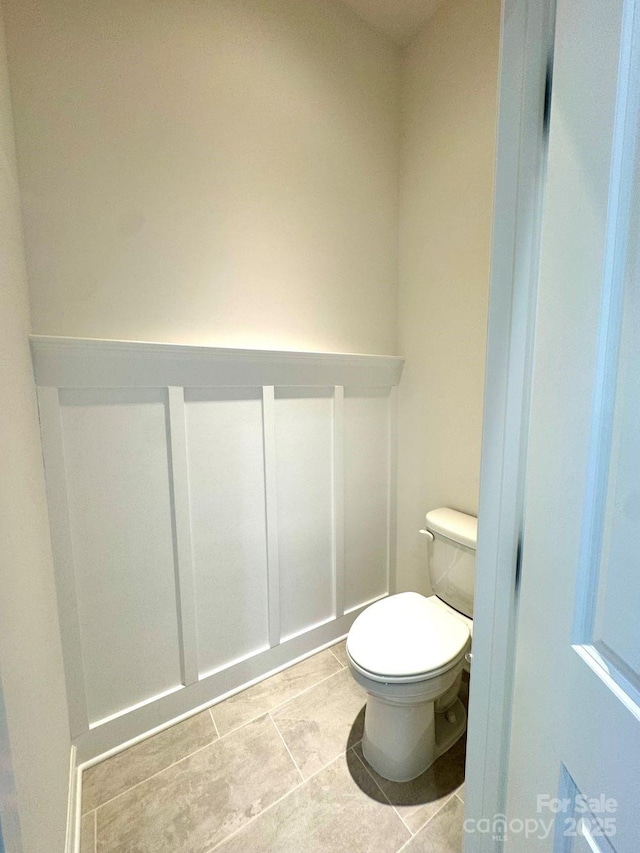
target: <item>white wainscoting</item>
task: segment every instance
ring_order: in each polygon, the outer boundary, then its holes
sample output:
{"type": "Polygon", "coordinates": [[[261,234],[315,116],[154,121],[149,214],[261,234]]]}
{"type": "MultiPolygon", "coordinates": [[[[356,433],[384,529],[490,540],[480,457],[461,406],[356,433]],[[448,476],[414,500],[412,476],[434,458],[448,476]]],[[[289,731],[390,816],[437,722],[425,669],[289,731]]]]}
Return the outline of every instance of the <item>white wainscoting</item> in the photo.
{"type": "Polygon", "coordinates": [[[344,635],[363,606],[393,590],[395,537],[395,392],[404,360],[395,357],[252,351],[33,336],[31,342],[39,405],[72,733],[82,763],[216,699],[344,635]]]}

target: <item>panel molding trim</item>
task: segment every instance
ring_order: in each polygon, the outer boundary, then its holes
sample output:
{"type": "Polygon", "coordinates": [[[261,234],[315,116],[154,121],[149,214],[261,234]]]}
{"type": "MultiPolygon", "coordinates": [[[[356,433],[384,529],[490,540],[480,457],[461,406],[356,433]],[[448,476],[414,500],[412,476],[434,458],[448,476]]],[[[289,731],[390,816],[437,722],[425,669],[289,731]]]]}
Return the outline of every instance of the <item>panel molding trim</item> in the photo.
{"type": "Polygon", "coordinates": [[[33,336],[31,343],[38,398],[72,737],[83,762],[94,758],[221,697],[343,635],[362,608],[394,590],[396,439],[396,387],[404,360],[398,357],[237,350],[33,336]]]}

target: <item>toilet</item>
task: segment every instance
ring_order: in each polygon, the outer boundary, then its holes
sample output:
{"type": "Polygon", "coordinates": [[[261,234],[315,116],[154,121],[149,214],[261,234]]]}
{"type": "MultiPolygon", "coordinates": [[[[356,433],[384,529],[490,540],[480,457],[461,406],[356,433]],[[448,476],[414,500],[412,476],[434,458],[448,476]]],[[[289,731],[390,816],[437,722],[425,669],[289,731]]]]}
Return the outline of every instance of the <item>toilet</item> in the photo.
{"type": "Polygon", "coordinates": [[[346,648],[351,674],[368,693],[362,746],[364,755],[372,768],[385,778],[394,781],[408,781],[420,775],[458,740],[466,728],[466,710],[458,697],[464,668],[468,671],[471,647],[477,518],[449,508],[439,508],[426,514],[426,529],[421,531],[429,540],[429,573],[434,594],[428,597],[412,592],[397,593],[372,604],[357,617],[348,635],[346,648]]]}

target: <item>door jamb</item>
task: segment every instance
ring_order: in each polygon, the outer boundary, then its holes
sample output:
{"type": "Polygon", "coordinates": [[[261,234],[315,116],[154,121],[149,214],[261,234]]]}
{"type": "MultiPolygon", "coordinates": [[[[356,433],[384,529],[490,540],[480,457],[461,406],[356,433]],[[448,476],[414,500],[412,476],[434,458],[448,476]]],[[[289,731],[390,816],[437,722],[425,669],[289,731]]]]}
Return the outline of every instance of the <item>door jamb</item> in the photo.
{"type": "Polygon", "coordinates": [[[494,832],[494,821],[504,816],[506,805],[512,687],[517,617],[519,566],[522,535],[525,471],[530,395],[531,354],[534,328],[542,201],[546,159],[547,117],[550,92],[555,0],[503,0],[502,8],[493,231],[479,510],[479,534],[476,564],[473,653],[465,792],[465,853],[498,853],[502,848],[500,828],[494,832]],[[480,818],[488,819],[490,823],[477,825],[480,818]]]}

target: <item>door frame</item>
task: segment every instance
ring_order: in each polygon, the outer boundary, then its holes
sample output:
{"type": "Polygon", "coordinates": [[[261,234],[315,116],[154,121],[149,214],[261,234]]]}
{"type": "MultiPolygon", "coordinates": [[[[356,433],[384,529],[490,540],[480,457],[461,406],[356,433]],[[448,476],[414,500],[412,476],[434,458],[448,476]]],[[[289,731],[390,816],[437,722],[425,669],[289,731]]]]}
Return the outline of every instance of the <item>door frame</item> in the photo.
{"type": "Polygon", "coordinates": [[[479,510],[479,534],[476,564],[473,652],[465,791],[465,853],[497,853],[504,846],[491,830],[494,820],[505,812],[522,530],[530,397],[531,359],[535,314],[543,189],[546,161],[547,119],[550,94],[555,0],[502,0],[494,204],[479,510]]]}

